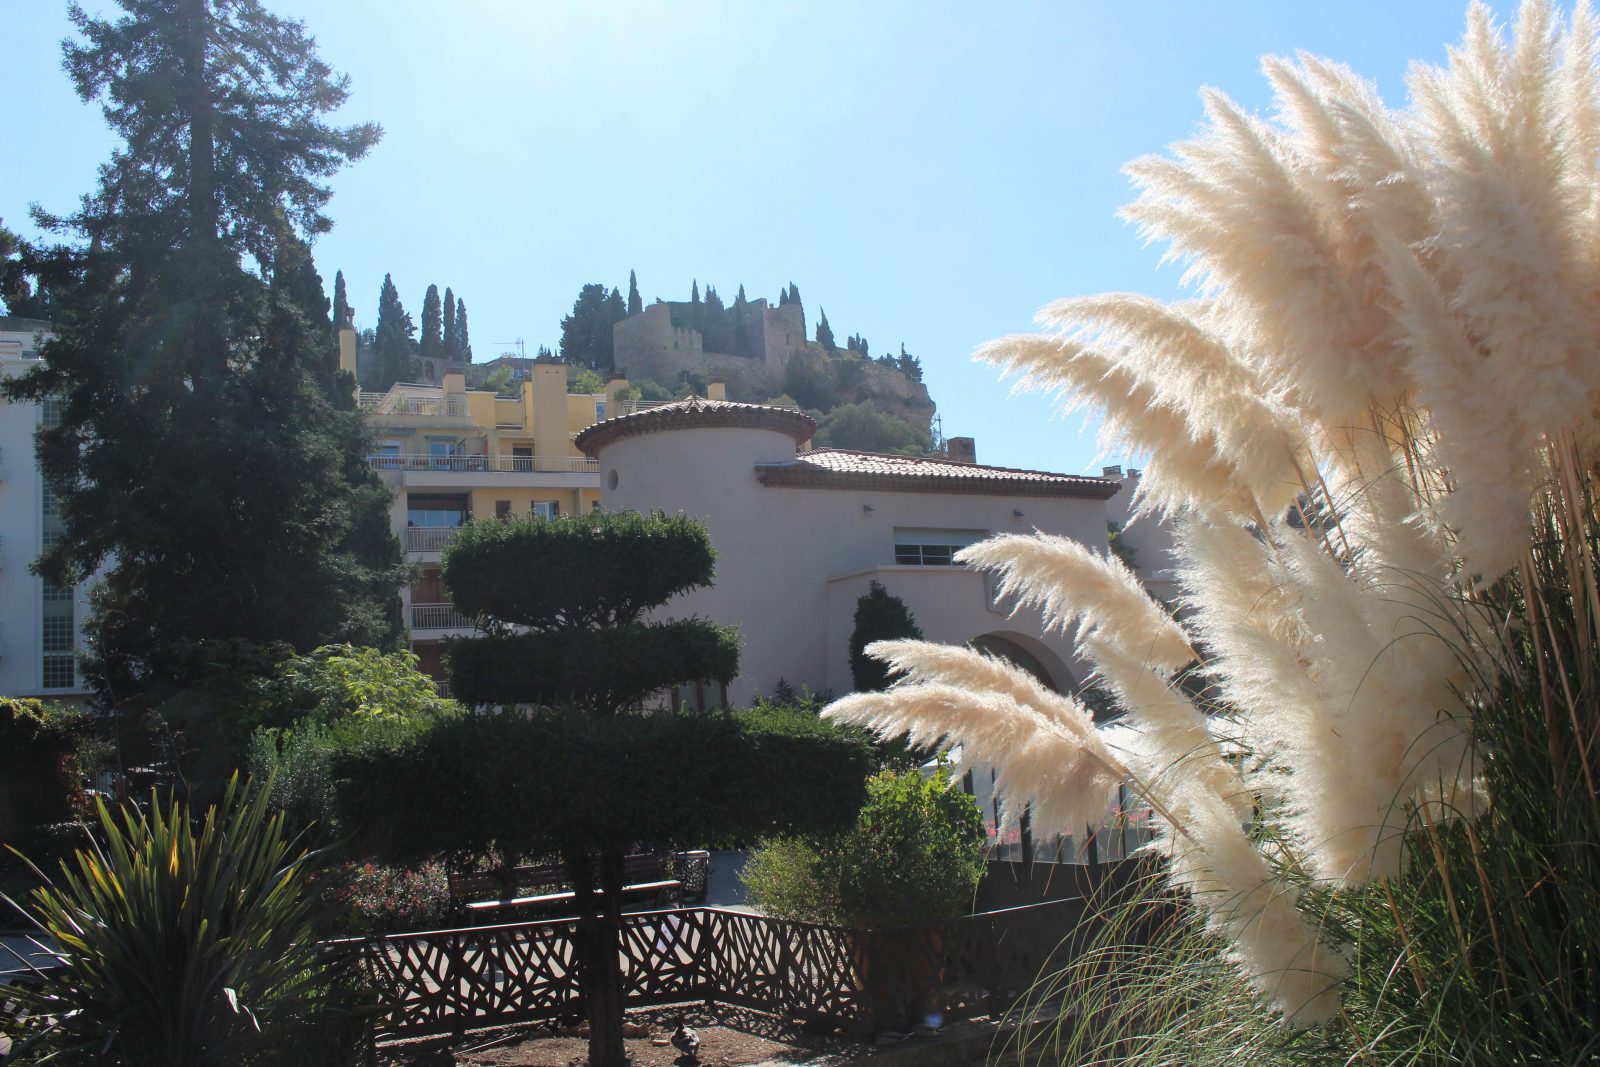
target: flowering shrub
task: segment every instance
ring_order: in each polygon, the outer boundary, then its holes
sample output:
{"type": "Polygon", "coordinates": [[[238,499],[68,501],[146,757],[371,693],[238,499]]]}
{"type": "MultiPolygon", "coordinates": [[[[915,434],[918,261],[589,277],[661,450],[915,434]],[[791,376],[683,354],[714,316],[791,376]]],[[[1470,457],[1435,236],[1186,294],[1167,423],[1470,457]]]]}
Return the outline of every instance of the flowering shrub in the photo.
{"type": "Polygon", "coordinates": [[[342,912],[344,929],[350,935],[371,935],[431,929],[452,924],[457,917],[448,890],[444,864],[430,861],[412,870],[369,863],[346,863],[331,870],[323,886],[324,897],[342,912]]]}

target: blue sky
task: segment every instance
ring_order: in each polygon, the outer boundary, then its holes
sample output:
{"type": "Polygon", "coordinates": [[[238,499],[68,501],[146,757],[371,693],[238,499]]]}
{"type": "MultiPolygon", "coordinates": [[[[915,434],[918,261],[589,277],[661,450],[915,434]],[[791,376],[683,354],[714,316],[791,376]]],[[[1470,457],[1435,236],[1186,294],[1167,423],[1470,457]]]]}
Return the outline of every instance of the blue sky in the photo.
{"type": "MultiPolygon", "coordinates": [[[[1131,195],[1121,165],[1188,135],[1200,117],[1197,89],[1213,84],[1254,110],[1267,106],[1258,57],[1302,49],[1350,64],[1398,103],[1410,60],[1439,62],[1462,31],[1461,2],[1231,3],[722,3],[369,0],[266,0],[271,10],[306,21],[329,64],[353,78],[346,119],[380,121],[384,142],[334,180],[333,230],[315,248],[330,294],[335,269],[345,270],[359,326],[373,323],[382,276],[390,271],[414,317],[430,281],[465,298],[477,357],[493,357],[516,338],[557,346],[560,319],[585,281],[624,287],[635,268],[645,298],[685,299],[692,280],[771,299],[791,280],[800,285],[810,324],[824,307],[837,336],[863,333],[875,354],[905,346],[920,357],[947,434],[976,437],[980,462],[1078,472],[1094,469],[1096,448],[1080,417],[1056,420],[1042,398],[1016,397],[969,353],[984,340],[1030,327],[1033,312],[1054,297],[1127,289],[1174,297],[1179,273],[1114,216],[1131,195]]],[[[25,233],[28,204],[68,210],[113,146],[96,108],[78,102],[59,67],[59,40],[70,31],[63,2],[7,0],[0,4],[0,133],[8,150],[0,175],[0,219],[25,233]]]]}

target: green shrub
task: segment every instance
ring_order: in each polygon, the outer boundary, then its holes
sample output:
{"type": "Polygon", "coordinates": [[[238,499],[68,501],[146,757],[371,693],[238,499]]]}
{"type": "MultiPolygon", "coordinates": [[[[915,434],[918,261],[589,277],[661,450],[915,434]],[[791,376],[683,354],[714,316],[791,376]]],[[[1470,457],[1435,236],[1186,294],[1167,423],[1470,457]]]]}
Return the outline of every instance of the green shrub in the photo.
{"type": "Polygon", "coordinates": [[[0,697],[0,841],[15,841],[18,834],[39,826],[72,819],[82,811],[84,800],[80,770],[76,756],[88,732],[89,718],[83,713],[37,700],[0,697]]]}
{"type": "Polygon", "coordinates": [[[956,917],[966,912],[984,868],[983,851],[985,837],[982,815],[974,799],[952,786],[947,769],[942,766],[928,777],[916,770],[881,772],[867,782],[867,798],[854,828],[839,837],[809,841],[789,836],[769,840],[754,852],[741,875],[752,903],[767,913],[786,919],[879,928],[913,925],[956,917]]]}
{"type": "Polygon", "coordinates": [[[285,838],[283,816],[270,813],[267,790],[233,779],[197,827],[184,804],[152,802],[150,814],[98,805],[101,837],[63,863],[54,882],[43,875],[24,909],[42,934],[60,946],[65,966],[50,976],[39,992],[17,993],[33,1010],[33,1029],[22,1036],[26,1048],[67,1062],[174,1066],[303,1062],[299,1048],[280,1039],[318,1025],[318,1015],[331,1010],[329,965],[317,946],[324,915],[308,883],[316,858],[285,838]]]}
{"type": "Polygon", "coordinates": [[[340,912],[340,930],[345,934],[366,936],[398,932],[436,929],[455,924],[457,917],[455,903],[449,896],[445,865],[434,860],[409,869],[369,863],[345,863],[330,871],[323,887],[324,898],[340,912]]]}

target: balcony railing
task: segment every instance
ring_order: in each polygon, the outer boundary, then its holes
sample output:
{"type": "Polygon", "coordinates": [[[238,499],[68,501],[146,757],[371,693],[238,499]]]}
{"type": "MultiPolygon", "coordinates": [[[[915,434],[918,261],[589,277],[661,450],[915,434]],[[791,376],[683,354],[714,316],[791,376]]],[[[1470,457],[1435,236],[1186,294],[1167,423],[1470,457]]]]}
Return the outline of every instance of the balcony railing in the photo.
{"type": "Polygon", "coordinates": [[[493,456],[476,454],[437,455],[427,454],[375,453],[368,456],[369,463],[374,469],[404,471],[490,472],[511,473],[575,473],[598,472],[598,461],[589,457],[555,456],[493,456]]]}
{"type": "Polygon", "coordinates": [[[381,393],[363,392],[358,394],[358,405],[361,410],[381,416],[416,417],[465,417],[469,415],[469,407],[467,397],[461,394],[442,395],[434,394],[381,393]]]}
{"type": "Polygon", "coordinates": [[[454,609],[452,604],[412,604],[411,615],[412,630],[469,628],[472,624],[468,617],[454,609]]]}
{"type": "Polygon", "coordinates": [[[406,550],[410,552],[440,552],[444,545],[461,527],[408,527],[406,531],[406,550]]]}

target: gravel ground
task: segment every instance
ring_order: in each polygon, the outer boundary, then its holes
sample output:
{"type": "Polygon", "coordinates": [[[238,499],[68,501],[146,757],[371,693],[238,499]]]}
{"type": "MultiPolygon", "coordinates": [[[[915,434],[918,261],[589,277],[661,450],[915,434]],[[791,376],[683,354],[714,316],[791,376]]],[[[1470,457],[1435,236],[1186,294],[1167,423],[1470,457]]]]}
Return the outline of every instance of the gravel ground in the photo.
{"type": "MultiPolygon", "coordinates": [[[[815,1034],[770,1015],[731,1007],[708,1009],[700,1005],[628,1011],[629,1029],[637,1035],[625,1038],[627,1054],[634,1067],[730,1067],[774,1063],[805,1064],[809,1067],[827,1067],[857,1060],[876,1051],[874,1044],[836,1034],[815,1034]],[[680,1019],[702,1039],[697,1060],[690,1060],[666,1042],[680,1019]]],[[[583,1067],[587,1062],[587,1038],[574,1030],[555,1033],[540,1025],[479,1032],[456,1042],[421,1042],[384,1049],[384,1062],[393,1067],[432,1067],[450,1064],[477,1067],[583,1067]]]]}

